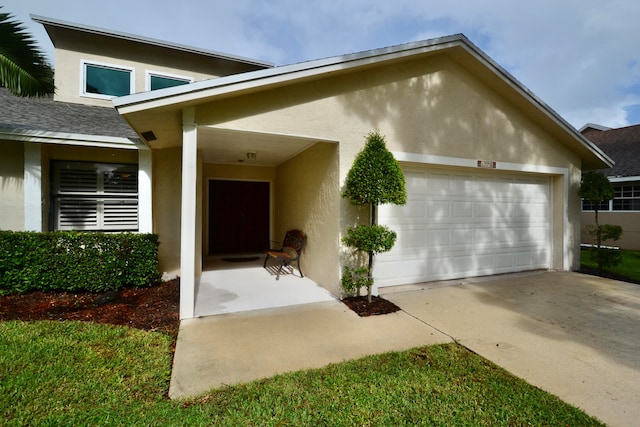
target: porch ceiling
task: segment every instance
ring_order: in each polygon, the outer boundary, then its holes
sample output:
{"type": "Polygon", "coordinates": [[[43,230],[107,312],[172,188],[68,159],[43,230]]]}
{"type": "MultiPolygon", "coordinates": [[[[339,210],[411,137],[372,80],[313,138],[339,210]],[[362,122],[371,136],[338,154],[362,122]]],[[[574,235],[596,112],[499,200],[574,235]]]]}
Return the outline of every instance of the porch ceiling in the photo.
{"type": "Polygon", "coordinates": [[[198,147],[202,152],[204,163],[218,163],[263,166],[276,166],[290,159],[320,141],[313,138],[287,135],[273,134],[200,126],[198,130],[198,147]],[[251,152],[255,154],[255,159],[249,159],[246,154],[251,152]]]}

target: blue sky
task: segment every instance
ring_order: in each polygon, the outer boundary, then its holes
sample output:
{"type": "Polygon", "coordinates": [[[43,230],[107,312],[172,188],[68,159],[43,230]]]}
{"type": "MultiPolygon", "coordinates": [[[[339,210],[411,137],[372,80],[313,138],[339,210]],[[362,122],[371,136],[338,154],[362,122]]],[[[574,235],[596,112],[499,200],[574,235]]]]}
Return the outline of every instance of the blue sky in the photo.
{"type": "Polygon", "coordinates": [[[412,0],[306,0],[183,0],[179,2],[164,0],[111,0],[107,2],[80,0],[3,0],[1,9],[23,22],[45,52],[52,56],[53,47],[41,25],[32,21],[28,15],[33,14],[266,61],[280,65],[350,53],[458,33],[462,33],[574,126],[578,128],[589,122],[616,128],[640,122],[640,2],[636,0],[541,0],[523,2],[511,0],[460,0],[456,1],[412,0]]]}

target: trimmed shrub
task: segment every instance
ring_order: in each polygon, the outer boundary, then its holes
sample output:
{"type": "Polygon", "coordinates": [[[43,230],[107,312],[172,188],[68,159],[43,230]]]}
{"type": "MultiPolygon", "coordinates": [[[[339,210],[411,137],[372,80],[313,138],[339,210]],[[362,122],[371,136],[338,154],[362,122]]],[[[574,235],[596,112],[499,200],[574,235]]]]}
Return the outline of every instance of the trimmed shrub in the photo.
{"type": "Polygon", "coordinates": [[[129,287],[145,286],[158,282],[160,277],[158,270],[158,235],[151,234],[118,233],[114,234],[67,232],[59,231],[47,233],[0,231],[0,294],[21,293],[38,290],[43,291],[84,291],[101,292],[129,287]]]}
{"type": "Polygon", "coordinates": [[[359,294],[360,289],[364,287],[369,288],[373,285],[373,278],[369,277],[369,270],[367,266],[362,266],[358,268],[352,268],[346,265],[343,269],[343,274],[341,280],[341,284],[347,295],[354,295],[359,294]]]}
{"type": "Polygon", "coordinates": [[[390,251],[394,245],[397,236],[396,232],[383,225],[364,225],[348,228],[347,235],[342,238],[343,243],[357,250],[374,254],[390,251]]]}
{"type": "Polygon", "coordinates": [[[347,228],[347,234],[342,240],[344,244],[359,252],[368,254],[368,264],[366,268],[346,269],[341,284],[347,293],[351,293],[355,289],[359,291],[359,286],[365,285],[367,289],[368,301],[372,302],[372,289],[374,281],[372,276],[373,258],[377,253],[391,251],[396,239],[396,233],[385,226],[377,225],[376,210],[378,205],[389,203],[405,205],[407,197],[405,179],[400,165],[386,147],[385,137],[377,131],[367,134],[365,147],[357,154],[353,164],[346,177],[345,186],[342,196],[350,201],[354,205],[369,205],[370,218],[369,225],[361,225],[347,228]],[[362,277],[365,270],[367,274],[366,280],[362,277]]]}

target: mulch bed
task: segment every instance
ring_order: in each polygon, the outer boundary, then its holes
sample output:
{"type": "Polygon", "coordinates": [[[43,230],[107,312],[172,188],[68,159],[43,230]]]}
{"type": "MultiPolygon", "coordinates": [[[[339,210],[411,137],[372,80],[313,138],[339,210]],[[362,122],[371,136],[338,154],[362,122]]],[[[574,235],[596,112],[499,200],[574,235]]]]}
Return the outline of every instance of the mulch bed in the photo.
{"type": "Polygon", "coordinates": [[[361,317],[366,317],[376,315],[381,315],[393,313],[402,309],[391,302],[378,296],[373,296],[370,304],[367,296],[356,296],[354,297],[349,297],[342,299],[342,302],[361,317]]]}
{"type": "Polygon", "coordinates": [[[0,321],[13,320],[29,321],[34,320],[75,320],[126,326],[149,331],[162,331],[176,336],[179,326],[179,278],[155,286],[125,289],[119,291],[100,294],[85,292],[74,293],[66,292],[31,292],[0,297],[0,321]]]}

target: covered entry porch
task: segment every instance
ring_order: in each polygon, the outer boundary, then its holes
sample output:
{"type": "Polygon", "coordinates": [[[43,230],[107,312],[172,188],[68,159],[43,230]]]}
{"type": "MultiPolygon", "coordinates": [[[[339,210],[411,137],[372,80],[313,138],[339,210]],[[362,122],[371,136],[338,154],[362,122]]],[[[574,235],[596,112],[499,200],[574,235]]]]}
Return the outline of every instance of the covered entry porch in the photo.
{"type": "Polygon", "coordinates": [[[337,251],[335,243],[338,226],[338,151],[336,142],[307,136],[275,134],[201,125],[191,122],[185,113],[181,159],[182,174],[180,240],[181,318],[186,318],[307,303],[332,299],[329,289],[337,283],[338,272],[337,251]],[[307,243],[301,261],[305,279],[287,275],[277,281],[262,265],[263,255],[251,262],[225,262],[224,258],[245,255],[268,249],[273,241],[283,240],[286,229],[302,229],[307,235],[307,243]],[[257,215],[255,205],[236,201],[254,197],[241,191],[235,193],[228,188],[246,188],[246,186],[225,186],[225,195],[221,200],[216,193],[219,182],[260,183],[260,196],[266,198],[257,215]],[[336,267],[334,272],[326,268],[327,260],[336,267]],[[238,218],[250,218],[245,224],[238,218]],[[217,215],[218,211],[225,211],[225,215],[217,215]],[[245,246],[241,240],[250,239],[245,246]]]}

